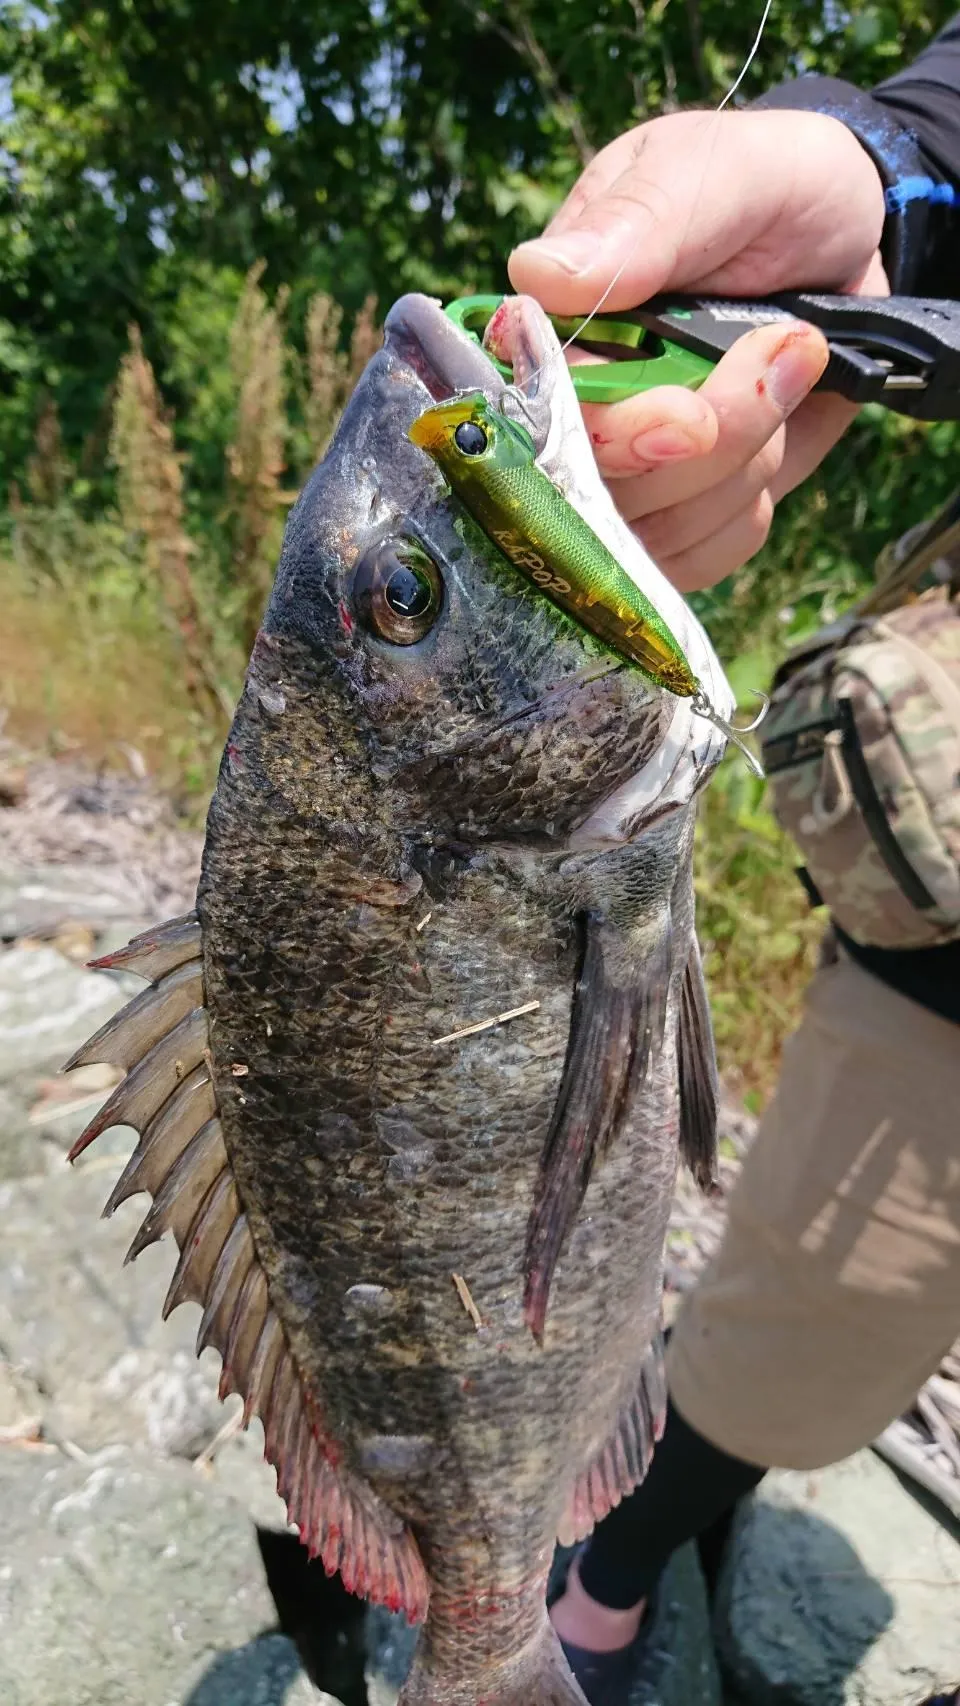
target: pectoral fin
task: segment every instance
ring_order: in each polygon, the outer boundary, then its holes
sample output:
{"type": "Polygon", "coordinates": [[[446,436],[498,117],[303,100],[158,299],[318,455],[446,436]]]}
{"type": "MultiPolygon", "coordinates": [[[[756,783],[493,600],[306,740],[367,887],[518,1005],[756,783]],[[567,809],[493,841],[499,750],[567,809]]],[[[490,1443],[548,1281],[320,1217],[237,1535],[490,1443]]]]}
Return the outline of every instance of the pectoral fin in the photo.
{"type": "Polygon", "coordinates": [[[680,1147],[683,1158],[701,1188],[708,1189],[717,1180],[717,1140],[718,1084],[715,1050],[710,1012],[698,943],[693,939],[681,990],[678,1025],[678,1061],[680,1108],[680,1147]]]}
{"type": "Polygon", "coordinates": [[[648,950],[625,966],[623,953],[605,952],[608,928],[596,918],[587,917],[584,957],[575,989],[566,1062],[539,1170],[528,1228],[524,1264],[524,1317],[539,1343],[542,1339],[550,1288],[559,1255],[583,1201],[596,1158],[606,1151],[622,1124],[633,1094],[662,1045],[670,980],[672,935],[669,910],[665,910],[648,938],[648,950]]]}

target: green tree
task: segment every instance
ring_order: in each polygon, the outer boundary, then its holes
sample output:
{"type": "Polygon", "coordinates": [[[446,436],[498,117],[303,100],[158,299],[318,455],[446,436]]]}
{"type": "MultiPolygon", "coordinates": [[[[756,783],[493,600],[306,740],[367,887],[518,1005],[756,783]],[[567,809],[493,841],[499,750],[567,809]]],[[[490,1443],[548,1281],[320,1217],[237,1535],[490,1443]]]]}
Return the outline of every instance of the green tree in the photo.
{"type": "MultiPolygon", "coordinates": [[[[760,14],[717,0],[502,0],[228,0],[9,0],[0,13],[0,71],[9,91],[0,158],[0,450],[8,475],[22,466],[42,389],[56,395],[71,449],[104,428],[104,401],[133,319],[142,326],[146,349],[162,374],[168,361],[161,337],[189,280],[242,275],[263,256],[268,290],[289,286],[294,331],[312,289],[329,289],[351,311],[372,291],[385,303],[407,287],[447,293],[504,282],[504,256],[515,241],[534,232],[594,149],[630,123],[685,102],[715,103],[745,59],[760,14]]],[[[920,46],[954,8],[947,0],[911,0],[847,12],[817,0],[774,0],[760,54],[742,86],[744,100],[791,70],[829,70],[868,87],[920,46]]]]}

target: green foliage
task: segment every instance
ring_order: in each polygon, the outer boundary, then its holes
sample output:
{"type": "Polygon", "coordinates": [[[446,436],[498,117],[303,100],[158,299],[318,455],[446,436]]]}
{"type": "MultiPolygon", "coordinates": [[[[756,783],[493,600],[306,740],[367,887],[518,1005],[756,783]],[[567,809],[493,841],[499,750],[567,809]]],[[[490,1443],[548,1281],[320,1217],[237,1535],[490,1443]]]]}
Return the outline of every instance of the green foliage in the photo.
{"type": "Polygon", "coordinates": [[[872,578],[873,567],[883,545],[932,513],[956,487],[960,433],[957,423],[921,424],[870,405],[812,478],[778,506],[776,523],[769,544],[736,576],[692,600],[726,661],[741,660],[734,677],[736,687],[763,684],[783,650],[838,614],[872,578]]]}
{"type": "Polygon", "coordinates": [[[219,504],[228,448],[235,434],[237,400],[230,359],[230,335],[244,288],[244,274],[233,267],[216,267],[202,259],[183,269],[170,262],[171,283],[177,273],[175,293],[163,293],[155,320],[155,344],[159,359],[157,365],[163,391],[176,415],[178,443],[188,457],[191,475],[190,492],[194,507],[203,515],[204,500],[219,504]]]}
{"type": "MultiPolygon", "coordinates": [[[[354,312],[371,290],[385,303],[408,287],[444,294],[502,285],[508,248],[536,231],[593,150],[638,119],[688,102],[715,103],[744,61],[760,13],[718,0],[561,0],[244,0],[172,0],[161,7],[135,0],[10,0],[0,11],[0,73],[10,84],[0,158],[0,369],[6,381],[0,415],[0,453],[9,479],[27,454],[39,387],[55,393],[67,443],[76,454],[90,435],[103,446],[104,400],[134,319],[164,383],[178,385],[205,318],[218,336],[241,277],[264,255],[270,292],[289,286],[291,322],[299,334],[307,296],[324,289],[354,312]]],[[[792,70],[817,68],[869,86],[921,46],[953,10],[952,0],[902,0],[851,12],[814,0],[774,0],[761,50],[740,91],[744,101],[792,70]]],[[[223,423],[198,396],[196,449],[201,460],[204,427],[222,448],[223,423]]]]}

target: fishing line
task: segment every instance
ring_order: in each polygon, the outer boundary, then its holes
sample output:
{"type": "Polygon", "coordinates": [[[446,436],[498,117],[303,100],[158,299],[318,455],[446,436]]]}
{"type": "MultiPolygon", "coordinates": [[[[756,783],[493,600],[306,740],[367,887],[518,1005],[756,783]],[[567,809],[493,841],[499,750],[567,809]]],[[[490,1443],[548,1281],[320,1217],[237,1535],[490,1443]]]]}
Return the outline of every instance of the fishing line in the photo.
{"type": "MultiPolygon", "coordinates": [[[[551,361],[564,356],[566,352],[582,335],[593,319],[600,311],[626,270],[642,242],[644,234],[641,230],[597,302],[573,334],[562,343],[558,351],[541,364],[524,381],[525,387],[538,378],[551,361]]],[[[712,122],[699,140],[700,147],[709,141],[715,128],[715,121],[739,89],[758,53],[774,0],[766,0],[754,41],[741,70],[712,115],[712,122]]],[[[507,388],[520,402],[520,388],[511,383],[507,388]]],[[[690,163],[694,160],[697,150],[692,148],[689,158],[690,163]]]]}
{"type": "MultiPolygon", "coordinates": [[[[691,700],[691,708],[694,714],[709,722],[740,750],[755,774],[762,778],[762,768],[742,739],[743,735],[754,731],[764,719],[770,703],[766,695],[758,693],[762,706],[759,715],[748,725],[739,729],[720,714],[712,704],[700,683],[691,700]]],[[[524,379],[523,388],[530,395],[528,388],[549,366],[551,360],[562,359],[567,351],[580,337],[600,310],[623,275],[641,244],[644,234],[641,230],[591,311],[557,350],[524,379]]],[[[698,144],[701,152],[711,139],[720,115],[739,89],[758,53],[774,0],[765,0],[756,34],[743,66],[716,109],[698,144]]],[[[526,398],[517,383],[512,382],[505,388],[521,411],[529,417],[526,398]]],[[[688,163],[692,163],[698,151],[694,148],[688,157],[688,163]]]]}

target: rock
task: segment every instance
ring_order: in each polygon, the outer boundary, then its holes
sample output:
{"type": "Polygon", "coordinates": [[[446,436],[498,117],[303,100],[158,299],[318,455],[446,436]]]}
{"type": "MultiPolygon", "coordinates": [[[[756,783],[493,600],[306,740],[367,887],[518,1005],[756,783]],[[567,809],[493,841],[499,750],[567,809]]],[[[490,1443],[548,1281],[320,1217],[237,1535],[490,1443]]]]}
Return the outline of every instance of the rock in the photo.
{"type": "Polygon", "coordinates": [[[0,1359],[0,1445],[35,1440],[41,1438],[44,1403],[44,1396],[23,1371],[0,1359]]]}
{"type": "MultiPolygon", "coordinates": [[[[664,1577],[629,1698],[629,1706],[721,1706],[720,1675],[713,1654],[705,1586],[694,1547],[690,1544],[676,1554],[664,1577]]],[[[369,1706],[395,1706],[398,1690],[408,1671],[418,1632],[381,1608],[370,1607],[367,1616],[367,1677],[369,1706]]],[[[567,1551],[559,1562],[559,1574],[572,1554],[567,1551]]]]}
{"type": "Polygon", "coordinates": [[[57,949],[44,945],[11,947],[0,953],[0,1081],[9,1084],[41,1069],[57,1070],[68,1054],[90,1036],[123,1001],[126,990],[114,976],[88,971],[65,958],[57,949]]]}
{"type": "Polygon", "coordinates": [[[266,1635],[239,1649],[218,1655],[189,1696],[181,1701],[171,1702],[171,1706],[340,1706],[333,1696],[314,1689],[304,1673],[294,1644],[282,1635],[266,1635]]]}
{"type": "Polygon", "coordinates": [[[369,1706],[395,1706],[399,1689],[407,1675],[420,1631],[415,1627],[411,1627],[401,1615],[392,1614],[382,1607],[370,1606],[367,1611],[365,1636],[368,1658],[365,1666],[369,1706]]]}
{"type": "MultiPolygon", "coordinates": [[[[114,1443],[136,1446],[167,1456],[194,1458],[207,1449],[240,1406],[236,1397],[223,1404],[218,1400],[219,1357],[209,1349],[198,1363],[194,1344],[201,1311],[185,1304],[163,1323],[159,1311],[176,1256],[169,1239],[146,1249],[134,1264],[123,1267],[123,1256],[148,1204],[143,1196],[121,1206],[110,1221],[100,1219],[101,1209],[135,1135],[125,1130],[108,1134],[72,1170],[63,1165],[51,1176],[0,1185],[0,1357],[0,1429],[39,1425],[43,1436],[92,1452],[114,1443]]],[[[210,1472],[218,1488],[238,1502],[259,1527],[284,1530],[289,1526],[272,1469],[264,1461],[262,1428],[255,1420],[247,1433],[228,1439],[217,1449],[210,1472]]]]}
{"type": "Polygon", "coordinates": [[[301,1675],[294,1650],[286,1643],[259,1639],[276,1622],[253,1531],[237,1505],[191,1469],[120,1447],[81,1464],[49,1449],[0,1451],[0,1499],[5,1516],[0,1544],[0,1697],[6,1706],[292,1706],[318,1700],[301,1675]]]}
{"type": "Polygon", "coordinates": [[[276,1490],[276,1472],[265,1460],[263,1454],[263,1432],[259,1420],[254,1420],[247,1431],[230,1437],[216,1452],[211,1467],[211,1473],[219,1486],[230,1496],[239,1501],[259,1528],[285,1533],[291,1530],[284,1504],[276,1490]]]}
{"type": "Polygon", "coordinates": [[[628,1706],[721,1706],[720,1676],[713,1649],[706,1589],[694,1545],[687,1545],[676,1554],[664,1575],[635,1680],[628,1706]]]}
{"type": "MultiPolygon", "coordinates": [[[[123,1256],[148,1204],[144,1196],[122,1205],[110,1222],[99,1215],[122,1162],[102,1138],[107,1151],[42,1179],[21,1180],[0,1186],[0,1348],[43,1395],[44,1432],[91,1452],[111,1443],[142,1445],[163,1453],[193,1456],[209,1443],[227,1418],[216,1396],[220,1360],[210,1351],[197,1365],[193,1349],[200,1313],[195,1305],[183,1305],[164,1324],[159,1311],[174,1266],[175,1252],[169,1239],[150,1247],[131,1266],[122,1267],[123,1256]]],[[[133,1134],[109,1134],[129,1149],[133,1134]]]]}
{"type": "Polygon", "coordinates": [[[119,1075],[104,1067],[85,1068],[73,1078],[57,1077],[66,1059],[141,985],[141,980],[92,972],[78,966],[53,947],[19,945],[0,952],[0,1179],[38,1175],[59,1165],[59,1156],[71,1145],[119,1075]]]}
{"type": "Polygon", "coordinates": [[[0,866],[0,939],[51,935],[66,924],[86,923],[98,930],[104,927],[122,928],[129,937],[150,922],[154,909],[151,896],[140,874],[118,865],[64,862],[27,868],[16,864],[0,866]]]}
{"type": "Polygon", "coordinates": [[[737,1518],[719,1589],[716,1626],[722,1662],[747,1706],[903,1706],[960,1682],[960,1538],[925,1507],[874,1453],[866,1451],[820,1472],[772,1472],[737,1518]]]}
{"type": "Polygon", "coordinates": [[[0,760],[0,808],[8,809],[19,806],[26,799],[27,789],[27,772],[24,766],[0,760]]]}

